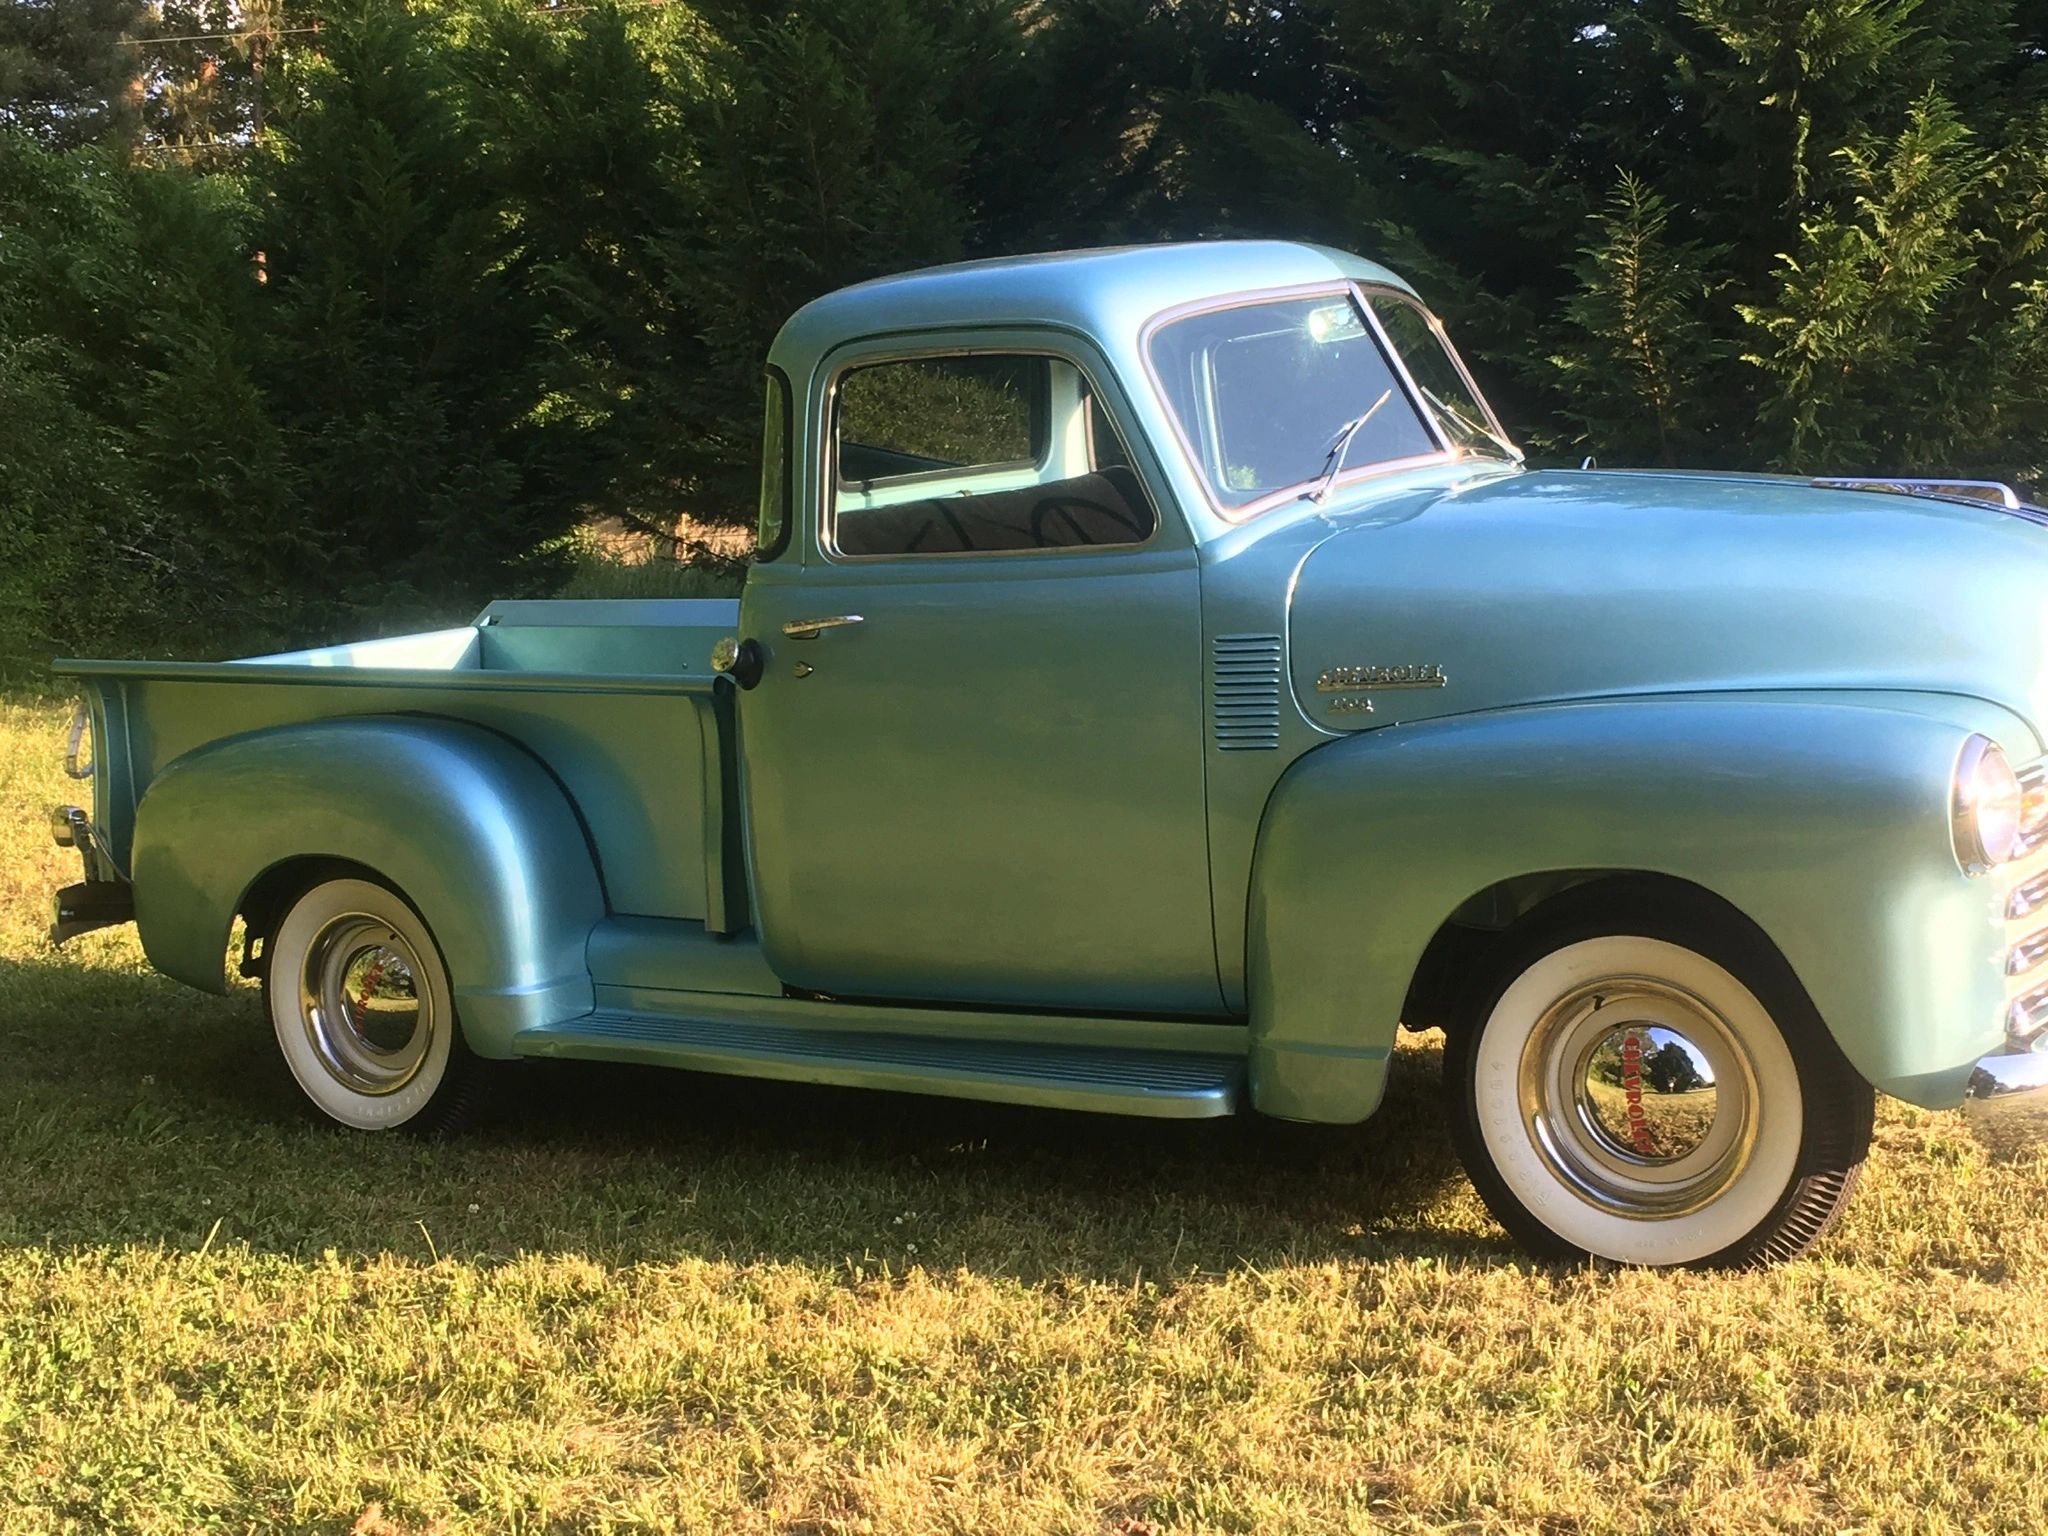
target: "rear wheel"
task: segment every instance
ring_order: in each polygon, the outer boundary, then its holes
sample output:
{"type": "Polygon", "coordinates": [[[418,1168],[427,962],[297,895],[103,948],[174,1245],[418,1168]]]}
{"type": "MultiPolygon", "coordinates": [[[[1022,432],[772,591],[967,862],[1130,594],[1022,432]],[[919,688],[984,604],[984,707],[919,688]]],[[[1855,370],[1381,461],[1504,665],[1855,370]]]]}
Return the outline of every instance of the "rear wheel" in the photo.
{"type": "Polygon", "coordinates": [[[368,880],[340,877],[308,889],[286,912],[269,944],[265,986],[266,1005],[286,1064],[311,1104],[327,1118],[357,1130],[444,1131],[472,1113],[479,1102],[483,1065],[461,1039],[445,965],[425,923],[394,890],[368,880]]]}
{"type": "Polygon", "coordinates": [[[1732,1266],[1795,1257],[1820,1237],[1850,1197],[1870,1140],[1875,1095],[1848,1064],[1781,960],[1734,925],[1651,904],[1633,916],[1576,903],[1568,911],[1536,916],[1508,934],[1488,984],[1476,989],[1446,1052],[1446,1078],[1460,1153],[1486,1205],[1527,1249],[1549,1257],[1595,1256],[1630,1264],[1732,1266]]]}

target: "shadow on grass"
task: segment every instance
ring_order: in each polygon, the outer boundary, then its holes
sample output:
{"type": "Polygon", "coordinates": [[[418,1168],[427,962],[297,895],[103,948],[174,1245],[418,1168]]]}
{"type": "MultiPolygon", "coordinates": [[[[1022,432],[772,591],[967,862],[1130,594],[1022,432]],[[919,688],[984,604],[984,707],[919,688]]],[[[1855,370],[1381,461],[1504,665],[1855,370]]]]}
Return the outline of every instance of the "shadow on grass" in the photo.
{"type": "Polygon", "coordinates": [[[1157,1122],[578,1063],[513,1063],[492,1113],[470,1133],[438,1142],[343,1132],[312,1121],[278,1056],[253,990],[211,999],[152,976],[67,955],[0,961],[0,1243],[67,1249],[139,1244],[183,1248],[214,1240],[292,1256],[454,1255],[491,1264],[529,1253],[576,1254],[613,1264],[687,1259],[805,1264],[869,1275],[920,1266],[1039,1283],[1055,1278],[1133,1280],[1370,1254],[1505,1259],[1511,1252],[1482,1225],[1445,1219],[1463,1189],[1438,1103],[1439,1053],[1431,1048],[1398,1051],[1384,1108],[1363,1127],[1298,1127],[1256,1117],[1196,1123],[1157,1122]]]}

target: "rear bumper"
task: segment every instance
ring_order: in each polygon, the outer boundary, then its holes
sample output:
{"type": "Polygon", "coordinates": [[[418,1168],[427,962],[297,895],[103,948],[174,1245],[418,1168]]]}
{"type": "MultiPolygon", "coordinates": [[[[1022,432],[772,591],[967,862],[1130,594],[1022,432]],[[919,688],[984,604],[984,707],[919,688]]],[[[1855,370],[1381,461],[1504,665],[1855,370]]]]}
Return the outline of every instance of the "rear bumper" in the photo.
{"type": "Polygon", "coordinates": [[[60,806],[52,814],[53,839],[58,846],[78,850],[83,865],[84,881],[60,889],[55,895],[51,942],[58,946],[83,933],[134,920],[135,912],[132,888],[106,850],[103,839],[86,811],[76,806],[60,806]]]}
{"type": "Polygon", "coordinates": [[[1992,1054],[1978,1060],[1970,1076],[1963,1107],[1970,1129],[1989,1147],[2001,1150],[2016,1150],[2048,1140],[2048,1050],[1992,1054]]]}
{"type": "Polygon", "coordinates": [[[83,933],[132,921],[135,915],[132,887],[125,882],[89,880],[62,888],[55,895],[51,942],[58,946],[83,933]]]}

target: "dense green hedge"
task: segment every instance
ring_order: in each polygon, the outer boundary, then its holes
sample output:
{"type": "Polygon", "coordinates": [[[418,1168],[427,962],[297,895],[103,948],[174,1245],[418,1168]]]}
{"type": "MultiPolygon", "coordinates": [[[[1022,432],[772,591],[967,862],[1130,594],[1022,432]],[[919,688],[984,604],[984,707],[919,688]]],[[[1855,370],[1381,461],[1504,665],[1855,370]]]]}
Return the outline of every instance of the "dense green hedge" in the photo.
{"type": "Polygon", "coordinates": [[[545,9],[525,0],[287,7],[294,43],[259,73],[265,129],[251,148],[191,156],[117,126],[87,145],[60,142],[108,116],[28,100],[37,73],[20,69],[0,127],[0,652],[20,659],[57,647],[207,650],[390,626],[560,581],[565,536],[587,518],[742,517],[751,495],[760,352],[786,312],[812,294],[873,274],[961,256],[1129,240],[1245,234],[1302,236],[1378,255],[1413,278],[1447,316],[1515,429],[1541,456],[1813,470],[1943,472],[2040,482],[2048,437],[2048,8],[2018,0],[1307,0],[1248,7],[1217,0],[837,0],[545,9]]]}

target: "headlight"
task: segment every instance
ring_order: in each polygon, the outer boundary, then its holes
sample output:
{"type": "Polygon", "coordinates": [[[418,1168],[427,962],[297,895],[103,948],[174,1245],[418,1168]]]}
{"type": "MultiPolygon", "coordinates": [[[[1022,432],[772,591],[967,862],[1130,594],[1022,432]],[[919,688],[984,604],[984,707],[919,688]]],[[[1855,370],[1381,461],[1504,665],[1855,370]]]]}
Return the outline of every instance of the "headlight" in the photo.
{"type": "Polygon", "coordinates": [[[1984,736],[1974,734],[1964,745],[1957,764],[1952,805],[1954,841],[1958,859],[1969,873],[1982,873],[2007,862],[2019,851],[2022,840],[2024,792],[2001,747],[1984,736]]]}

